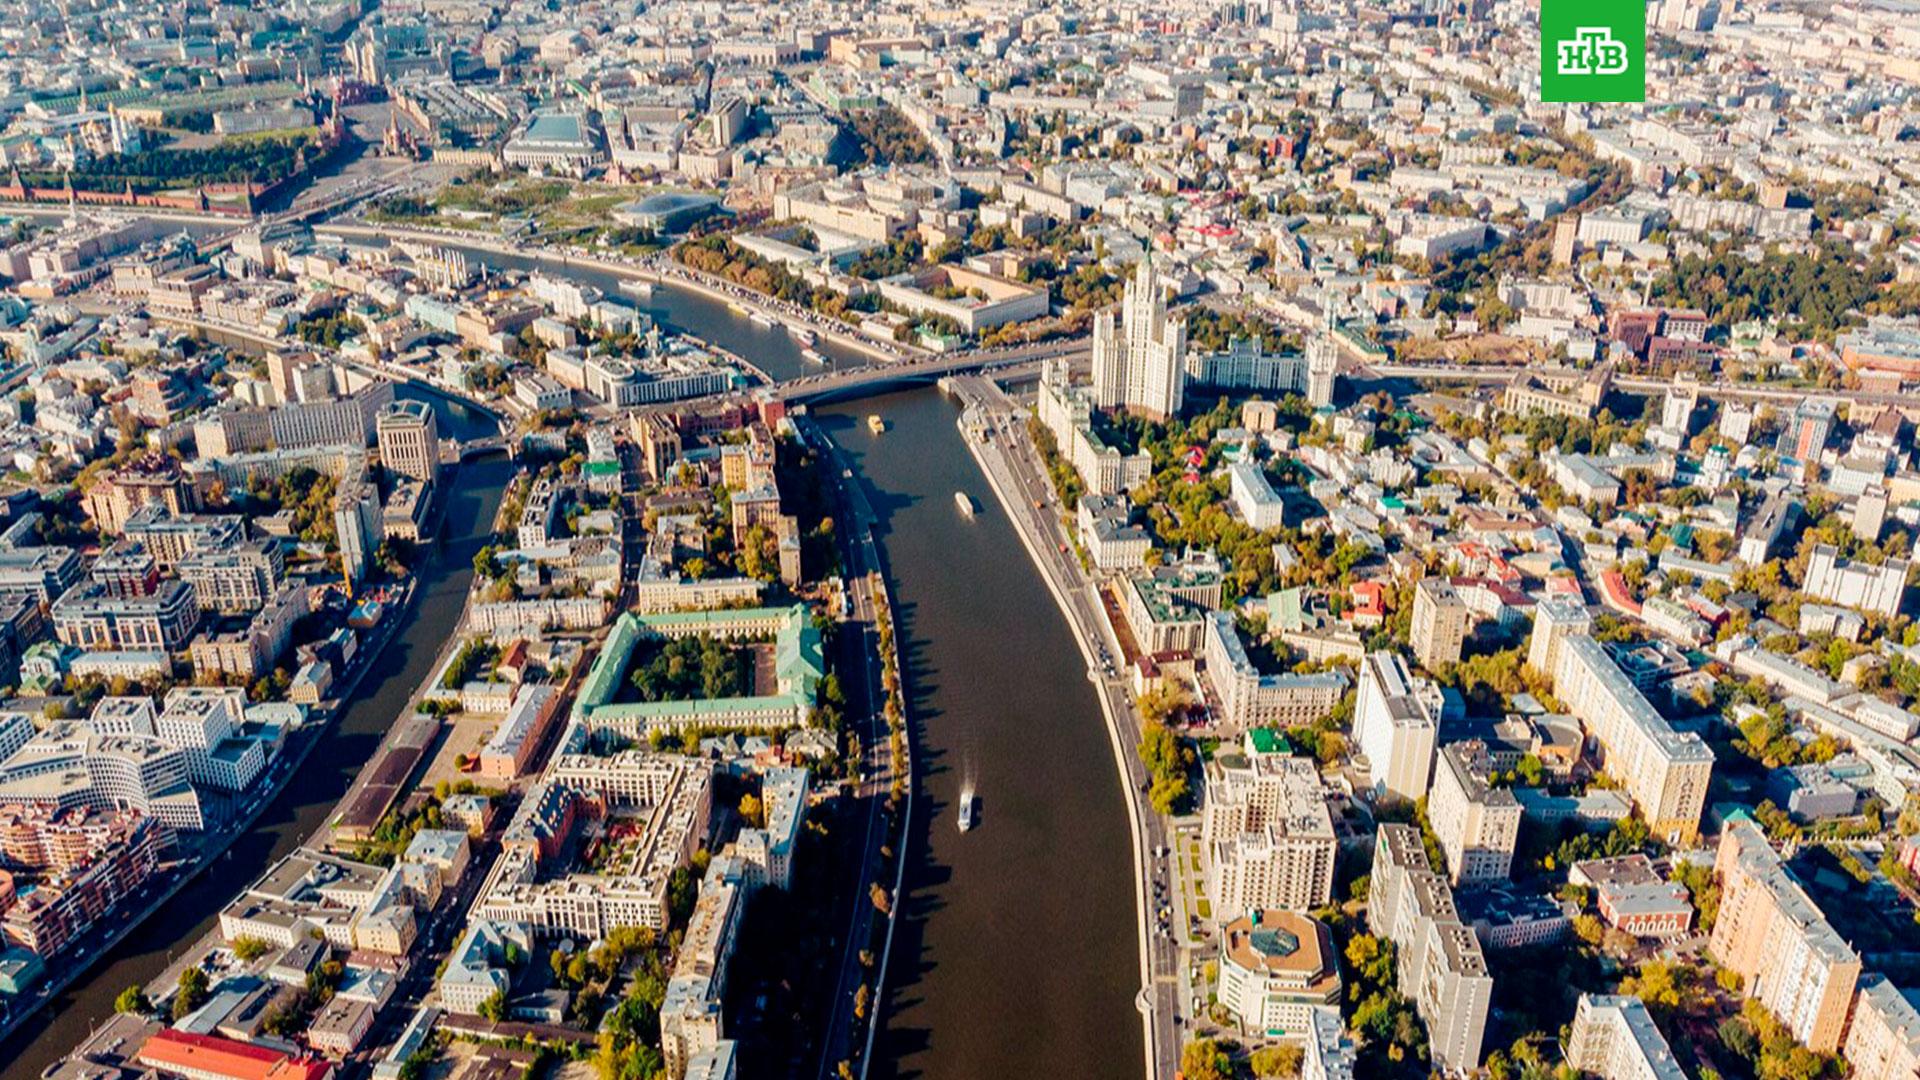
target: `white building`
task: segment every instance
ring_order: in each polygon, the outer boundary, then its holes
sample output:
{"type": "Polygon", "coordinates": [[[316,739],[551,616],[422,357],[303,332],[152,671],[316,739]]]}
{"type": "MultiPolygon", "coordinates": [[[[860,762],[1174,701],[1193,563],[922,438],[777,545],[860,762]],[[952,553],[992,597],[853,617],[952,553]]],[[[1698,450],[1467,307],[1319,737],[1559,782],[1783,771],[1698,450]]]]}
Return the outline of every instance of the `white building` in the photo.
{"type": "Polygon", "coordinates": [[[1201,842],[1207,854],[1207,890],[1215,910],[1225,914],[1257,908],[1308,909],[1324,905],[1331,897],[1337,843],[1318,770],[1310,759],[1268,754],[1253,755],[1224,754],[1209,763],[1201,842]]]}
{"type": "Polygon", "coordinates": [[[1427,793],[1433,762],[1441,701],[1438,687],[1429,681],[1413,677],[1402,658],[1390,652],[1371,653],[1362,661],[1354,736],[1361,754],[1366,758],[1375,794],[1415,801],[1427,793]]]}
{"type": "Polygon", "coordinates": [[[1893,559],[1880,566],[1841,559],[1835,546],[1822,544],[1815,548],[1810,558],[1803,587],[1808,594],[1834,603],[1891,618],[1898,614],[1902,605],[1910,565],[1907,560],[1893,559]]]}
{"type": "Polygon", "coordinates": [[[1446,857],[1452,883],[1457,885],[1508,880],[1523,810],[1509,790],[1493,787],[1487,782],[1492,764],[1484,744],[1474,741],[1448,744],[1440,749],[1428,809],[1430,823],[1446,857]]]}
{"type": "Polygon", "coordinates": [[[1134,409],[1159,419],[1178,416],[1183,402],[1187,344],[1185,322],[1168,319],[1165,288],[1150,258],[1143,260],[1135,276],[1125,287],[1118,321],[1111,310],[1097,315],[1093,333],[1093,395],[1098,407],[1134,409]]]}
{"type": "Polygon", "coordinates": [[[1642,1001],[1629,996],[1581,994],[1565,1054],[1568,1064],[1583,1074],[1595,1074],[1603,1080],[1686,1080],[1686,1076],[1642,1001]]]}

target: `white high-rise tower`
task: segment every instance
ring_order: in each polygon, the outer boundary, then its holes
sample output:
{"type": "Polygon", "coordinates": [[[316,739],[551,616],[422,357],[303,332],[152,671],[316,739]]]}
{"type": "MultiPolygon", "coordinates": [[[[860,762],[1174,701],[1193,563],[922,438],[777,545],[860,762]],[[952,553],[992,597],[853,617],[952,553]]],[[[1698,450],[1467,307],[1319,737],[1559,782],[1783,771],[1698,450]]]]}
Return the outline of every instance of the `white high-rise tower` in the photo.
{"type": "Polygon", "coordinates": [[[1093,390],[1095,403],[1102,408],[1130,408],[1162,420],[1178,415],[1184,399],[1186,328],[1184,321],[1169,320],[1164,287],[1149,257],[1125,288],[1118,325],[1111,310],[1097,315],[1093,336],[1093,390]]]}
{"type": "Polygon", "coordinates": [[[1314,336],[1307,344],[1308,379],[1306,396],[1309,404],[1316,408],[1332,406],[1337,382],[1339,360],[1338,351],[1329,328],[1314,336]]]}

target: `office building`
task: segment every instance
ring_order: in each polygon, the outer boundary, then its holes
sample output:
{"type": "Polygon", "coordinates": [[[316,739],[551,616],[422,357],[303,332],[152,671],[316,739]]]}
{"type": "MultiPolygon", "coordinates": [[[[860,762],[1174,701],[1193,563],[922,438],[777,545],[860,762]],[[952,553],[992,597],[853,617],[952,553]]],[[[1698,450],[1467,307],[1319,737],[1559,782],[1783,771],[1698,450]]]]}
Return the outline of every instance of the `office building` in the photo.
{"type": "Polygon", "coordinates": [[[1489,785],[1492,763],[1484,742],[1469,741],[1441,746],[1428,805],[1429,820],[1446,858],[1450,879],[1455,886],[1508,880],[1522,815],[1521,808],[1510,791],[1489,785]]]}
{"type": "Polygon", "coordinates": [[[1319,921],[1291,911],[1254,908],[1228,922],[1222,930],[1216,992],[1219,1003],[1235,1016],[1241,1034],[1302,1043],[1311,1038],[1312,1016],[1317,1008],[1339,1004],[1341,985],[1331,935],[1319,921]]]}
{"type": "Polygon", "coordinates": [[[1761,1003],[1782,1022],[1797,1041],[1821,1054],[1838,1052],[1862,966],[1860,958],[1826,918],[1752,820],[1738,820],[1722,832],[1714,868],[1721,887],[1720,910],[1708,944],[1710,955],[1723,967],[1740,976],[1745,994],[1761,1003]]]}
{"type": "Polygon", "coordinates": [[[1431,775],[1441,702],[1439,688],[1428,680],[1413,677],[1402,658],[1387,651],[1368,654],[1362,662],[1353,736],[1362,756],[1366,758],[1373,789],[1377,794],[1412,801],[1426,795],[1431,775]]]}
{"type": "Polygon", "coordinates": [[[1207,888],[1214,910],[1225,913],[1256,908],[1310,909],[1326,904],[1331,898],[1337,843],[1323,785],[1313,760],[1272,754],[1222,753],[1209,763],[1201,842],[1207,857],[1207,888]]]}
{"type": "Polygon", "coordinates": [[[1821,544],[1816,546],[1809,560],[1803,587],[1808,595],[1848,607],[1890,618],[1897,616],[1903,604],[1910,563],[1903,559],[1889,559],[1883,566],[1842,559],[1834,545],[1821,544]]]}
{"type": "Polygon", "coordinates": [[[1346,675],[1334,670],[1305,674],[1263,674],[1255,667],[1247,653],[1231,613],[1211,611],[1204,615],[1203,653],[1206,677],[1220,700],[1219,718],[1229,729],[1244,730],[1259,727],[1293,727],[1312,723],[1332,710],[1347,687],[1346,675]]]}
{"type": "Polygon", "coordinates": [[[1132,409],[1161,420],[1178,416],[1183,402],[1187,344],[1185,322],[1168,318],[1165,288],[1150,258],[1146,258],[1125,288],[1117,322],[1115,312],[1105,311],[1096,316],[1093,334],[1093,395],[1096,406],[1109,409],[1132,409]]]}
{"type": "Polygon", "coordinates": [[[1220,608],[1223,577],[1220,561],[1210,552],[1189,552],[1177,562],[1152,568],[1129,577],[1123,591],[1123,611],[1130,630],[1141,650],[1148,654],[1177,651],[1194,652],[1203,646],[1206,613],[1220,608]]]}
{"type": "Polygon", "coordinates": [[[1442,665],[1458,663],[1472,619],[1468,606],[1448,581],[1437,577],[1425,577],[1416,584],[1411,621],[1411,645],[1416,658],[1427,671],[1437,671],[1442,665]]]}
{"type": "Polygon", "coordinates": [[[437,475],[440,453],[436,416],[430,404],[423,401],[408,399],[393,401],[382,408],[377,416],[375,427],[381,464],[392,473],[431,483],[437,475]]]}

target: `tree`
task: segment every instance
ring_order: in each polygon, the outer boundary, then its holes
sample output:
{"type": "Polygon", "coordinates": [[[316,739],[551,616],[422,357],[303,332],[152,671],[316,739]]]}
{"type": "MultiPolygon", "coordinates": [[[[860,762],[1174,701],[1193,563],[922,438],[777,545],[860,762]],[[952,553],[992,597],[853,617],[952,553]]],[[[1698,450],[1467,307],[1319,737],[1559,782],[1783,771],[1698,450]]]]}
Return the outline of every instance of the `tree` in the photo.
{"type": "Polygon", "coordinates": [[[1233,1066],[1231,1057],[1220,1043],[1212,1039],[1199,1039],[1189,1043],[1183,1048],[1181,1056],[1181,1073],[1188,1080],[1233,1080],[1233,1066]]]}
{"type": "Polygon", "coordinates": [[[1299,1076],[1304,1062],[1304,1049],[1300,1045],[1288,1043],[1259,1049],[1252,1054],[1250,1064],[1255,1077],[1263,1078],[1290,1078],[1299,1076]]]}
{"type": "Polygon", "coordinates": [[[171,1006],[171,1014],[174,1020],[182,1019],[204,1004],[209,995],[209,982],[206,973],[196,966],[188,968],[180,977],[171,1006]]]}
{"type": "Polygon", "coordinates": [[[479,1015],[488,1020],[497,1023],[504,1020],[506,1014],[507,998],[504,991],[497,990],[482,1001],[478,1007],[479,1015]]]}
{"type": "Polygon", "coordinates": [[[251,962],[263,956],[272,949],[271,944],[263,939],[253,936],[243,936],[233,940],[232,947],[237,958],[244,962],[251,962]]]}
{"type": "Polygon", "coordinates": [[[765,810],[761,799],[756,795],[749,793],[742,796],[739,802],[738,811],[742,819],[749,827],[758,828],[765,827],[765,810]]]}
{"type": "Polygon", "coordinates": [[[127,986],[116,998],[114,1008],[117,1013],[139,1015],[149,1013],[152,1008],[151,1003],[140,984],[127,986]]]}

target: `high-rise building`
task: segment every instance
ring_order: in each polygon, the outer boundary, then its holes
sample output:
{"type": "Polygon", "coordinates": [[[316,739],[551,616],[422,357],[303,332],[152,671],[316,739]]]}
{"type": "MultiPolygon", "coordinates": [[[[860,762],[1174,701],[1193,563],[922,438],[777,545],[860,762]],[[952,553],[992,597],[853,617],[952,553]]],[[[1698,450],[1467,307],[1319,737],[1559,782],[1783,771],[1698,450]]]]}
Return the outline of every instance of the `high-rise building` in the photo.
{"type": "Polygon", "coordinates": [[[1586,607],[1577,600],[1556,597],[1548,599],[1537,606],[1529,648],[1528,665],[1538,674],[1551,678],[1556,667],[1560,646],[1568,637],[1587,636],[1590,632],[1592,621],[1586,607]]]}
{"type": "Polygon", "coordinates": [[[1209,855],[1207,885],[1215,909],[1226,913],[1253,908],[1278,907],[1304,909],[1325,905],[1331,897],[1337,843],[1318,770],[1311,759],[1269,754],[1222,754],[1209,764],[1202,843],[1209,855]]]}
{"type": "Polygon", "coordinates": [[[356,471],[341,482],[336,490],[334,514],[336,533],[343,573],[350,584],[357,585],[367,572],[382,537],[381,506],[376,486],[360,471],[356,471]]]}
{"type": "Polygon", "coordinates": [[[1485,745],[1477,740],[1448,744],[1440,749],[1428,805],[1429,821],[1446,857],[1450,879],[1456,885],[1507,880],[1523,814],[1511,791],[1490,785],[1491,758],[1485,745]]]}
{"type": "Polygon", "coordinates": [[[1820,1053],[1837,1052],[1862,968],[1860,957],[1837,932],[1770,845],[1760,827],[1748,820],[1739,820],[1723,830],[1714,867],[1722,891],[1718,917],[1708,944],[1711,955],[1724,967],[1740,976],[1748,994],[1772,1012],[1801,1044],[1820,1053]]]}
{"type": "Polygon", "coordinates": [[[1800,401],[1789,416],[1776,442],[1776,453],[1803,463],[1817,458],[1831,435],[1837,411],[1837,403],[1832,399],[1814,397],[1800,401]]]}
{"type": "Polygon", "coordinates": [[[1118,322],[1113,311],[1102,312],[1094,321],[1092,366],[1094,401],[1100,408],[1129,408],[1159,419],[1177,416],[1183,403],[1187,343],[1185,322],[1168,318],[1165,287],[1149,257],[1125,287],[1118,322]]]}
{"type": "Polygon", "coordinates": [[[1316,408],[1324,408],[1332,405],[1337,387],[1339,359],[1338,349],[1328,329],[1314,336],[1307,345],[1308,380],[1306,396],[1309,404],[1316,408]]]}
{"type": "Polygon", "coordinates": [[[1369,930],[1396,945],[1399,990],[1411,1000],[1427,1026],[1434,1065],[1451,1073],[1470,1071],[1478,1066],[1491,997],[1492,979],[1475,931],[1461,920],[1446,881],[1431,870],[1418,830],[1414,826],[1388,823],[1377,830],[1368,916],[1369,930]]]}
{"type": "Polygon", "coordinates": [[[1401,657],[1387,651],[1368,654],[1362,662],[1354,732],[1358,747],[1367,760],[1375,793],[1413,800],[1426,795],[1432,768],[1441,701],[1438,688],[1428,680],[1413,677],[1401,657]]]}
{"type": "Polygon", "coordinates": [[[1436,672],[1442,665],[1457,663],[1461,658],[1464,642],[1472,620],[1467,604],[1449,582],[1442,578],[1428,577],[1418,581],[1415,589],[1410,634],[1414,654],[1424,668],[1436,672]]]}
{"type": "Polygon", "coordinates": [[[1711,750],[1696,733],[1675,731],[1635,686],[1600,642],[1582,634],[1560,640],[1552,673],[1554,692],[1603,748],[1606,773],[1619,779],[1656,835],[1674,842],[1696,835],[1714,760],[1711,750]]]}
{"type": "Polygon", "coordinates": [[[436,418],[430,403],[411,399],[395,400],[382,408],[376,419],[376,432],[381,463],[389,472],[432,483],[437,474],[440,453],[436,418]]]}
{"type": "Polygon", "coordinates": [[[1920,1011],[1911,999],[1882,975],[1870,972],[1861,981],[1844,1047],[1844,1056],[1850,1068],[1852,1080],[1909,1080],[1920,1075],[1920,1011]]]}
{"type": "Polygon", "coordinates": [[[1686,1080],[1686,1076],[1642,1001],[1630,996],[1581,994],[1565,1054],[1567,1062],[1582,1074],[1594,1074],[1605,1080],[1686,1080]]]}

